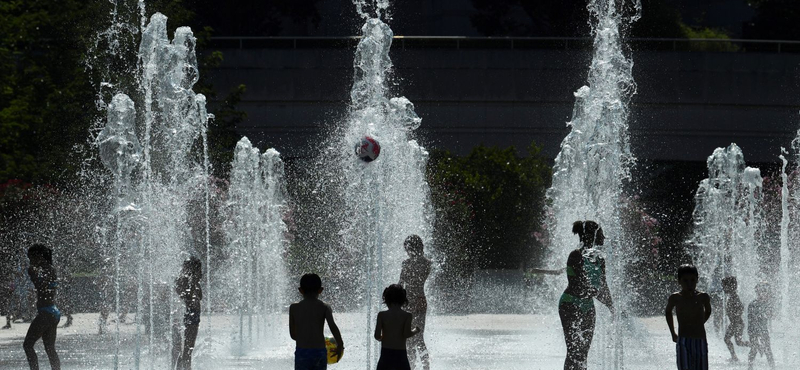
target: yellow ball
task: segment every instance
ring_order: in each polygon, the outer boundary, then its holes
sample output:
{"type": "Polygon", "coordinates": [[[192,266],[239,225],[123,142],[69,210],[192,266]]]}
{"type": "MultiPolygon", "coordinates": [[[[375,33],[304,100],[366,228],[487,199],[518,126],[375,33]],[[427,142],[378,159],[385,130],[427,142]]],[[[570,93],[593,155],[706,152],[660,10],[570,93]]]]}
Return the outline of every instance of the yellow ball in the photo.
{"type": "Polygon", "coordinates": [[[331,337],[325,337],[325,342],[327,353],[327,364],[334,364],[339,362],[340,358],[335,351],[337,347],[337,343],[335,339],[331,337]]]}

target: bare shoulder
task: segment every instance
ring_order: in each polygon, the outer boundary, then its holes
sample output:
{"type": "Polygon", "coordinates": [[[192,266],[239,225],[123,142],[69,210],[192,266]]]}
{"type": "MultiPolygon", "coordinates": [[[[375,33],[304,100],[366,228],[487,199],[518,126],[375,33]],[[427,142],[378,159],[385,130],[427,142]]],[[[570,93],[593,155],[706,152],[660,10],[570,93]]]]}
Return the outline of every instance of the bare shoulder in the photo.
{"type": "Polygon", "coordinates": [[[327,303],[323,301],[319,300],[317,300],[317,307],[320,307],[317,309],[321,309],[326,315],[328,314],[332,314],[332,310],[331,306],[327,303]]]}
{"type": "Polygon", "coordinates": [[[680,293],[681,292],[674,292],[669,296],[668,301],[670,303],[677,303],[682,297],[680,293]]]}
{"type": "Polygon", "coordinates": [[[705,292],[699,291],[696,294],[702,301],[707,302],[705,301],[710,301],[710,295],[705,292]]]}

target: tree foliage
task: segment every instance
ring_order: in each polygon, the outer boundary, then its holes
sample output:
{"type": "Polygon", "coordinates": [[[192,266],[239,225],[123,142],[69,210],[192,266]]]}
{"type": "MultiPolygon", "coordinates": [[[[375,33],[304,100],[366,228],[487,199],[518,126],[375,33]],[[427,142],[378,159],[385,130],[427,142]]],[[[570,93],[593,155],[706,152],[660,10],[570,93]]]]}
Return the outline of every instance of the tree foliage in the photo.
{"type": "MultiPolygon", "coordinates": [[[[108,101],[115,92],[133,93],[135,84],[138,19],[138,3],[133,0],[118,2],[87,2],[76,0],[50,1],[27,1],[18,0],[0,2],[0,184],[13,178],[36,184],[51,183],[57,185],[75,183],[80,166],[92,150],[84,146],[90,139],[90,132],[103,118],[104,112],[96,105],[98,98],[108,101]],[[111,13],[117,3],[117,24],[128,22],[132,27],[113,28],[111,13]],[[112,32],[125,46],[113,45],[112,37],[102,38],[97,34],[112,32]],[[112,82],[111,88],[99,88],[99,82],[112,82]]],[[[238,86],[226,96],[217,98],[211,85],[204,81],[199,82],[195,89],[209,97],[211,112],[216,113],[216,119],[210,125],[211,158],[218,175],[224,175],[235,144],[235,124],[244,120],[244,114],[234,108],[244,92],[244,86],[238,86]]],[[[222,62],[222,53],[201,51],[212,30],[199,25],[194,9],[180,0],[157,0],[148,2],[147,16],[159,10],[170,18],[170,31],[181,25],[192,26],[199,41],[201,72],[222,62]]]]}
{"type": "Polygon", "coordinates": [[[468,267],[489,268],[519,268],[521,264],[540,257],[542,250],[534,235],[541,223],[545,191],[550,182],[551,168],[540,154],[540,148],[532,143],[527,156],[520,156],[514,147],[504,148],[480,146],[474,148],[468,156],[457,157],[447,152],[434,152],[428,169],[433,201],[437,212],[437,250],[447,249],[446,258],[459,258],[459,263],[468,267]]]}
{"type": "Polygon", "coordinates": [[[30,182],[65,182],[70,180],[80,159],[72,155],[74,144],[85,142],[89,125],[95,118],[93,90],[88,73],[84,71],[81,62],[95,8],[77,0],[58,1],[7,1],[0,3],[0,183],[15,177],[30,182]]]}

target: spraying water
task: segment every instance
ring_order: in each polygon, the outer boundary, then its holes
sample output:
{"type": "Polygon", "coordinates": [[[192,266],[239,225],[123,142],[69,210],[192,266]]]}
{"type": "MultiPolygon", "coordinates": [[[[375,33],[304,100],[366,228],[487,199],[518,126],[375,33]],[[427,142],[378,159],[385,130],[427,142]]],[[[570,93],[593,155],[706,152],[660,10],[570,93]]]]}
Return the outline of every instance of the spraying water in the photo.
{"type": "Polygon", "coordinates": [[[780,312],[778,318],[782,330],[774,337],[783,339],[784,363],[796,363],[797,352],[794,345],[789,343],[796,343],[796,339],[786,334],[795,332],[793,323],[797,311],[787,302],[795,302],[795,290],[793,286],[796,281],[796,276],[791,269],[791,255],[789,243],[790,207],[789,177],[786,172],[788,161],[784,155],[788,153],[782,148],[782,153],[779,157],[782,163],[781,170],[781,178],[782,182],[781,195],[780,252],[780,268],[779,272],[780,284],[780,312]]]}
{"type": "MultiPolygon", "coordinates": [[[[560,151],[555,160],[552,187],[546,192],[553,212],[548,227],[551,232],[550,266],[562,265],[570,251],[578,247],[577,239],[571,232],[572,223],[579,220],[594,220],[600,224],[608,238],[606,242],[607,277],[617,307],[625,307],[622,297],[625,238],[620,219],[620,202],[625,181],[629,179],[634,157],[631,152],[628,132],[629,100],[635,92],[635,84],[632,75],[633,62],[623,52],[622,34],[627,27],[640,16],[641,8],[640,1],[592,0],[587,7],[593,17],[594,53],[588,76],[588,82],[575,93],[576,100],[572,119],[567,125],[572,129],[562,142],[560,151]],[[633,16],[625,15],[632,8],[633,16]]],[[[619,325],[609,329],[601,320],[597,347],[606,347],[605,342],[614,343],[614,351],[602,351],[602,363],[608,367],[619,368],[623,366],[622,340],[611,340],[608,336],[620,338],[619,325]]]]}
{"type": "Polygon", "coordinates": [[[122,228],[123,224],[130,220],[130,211],[138,210],[133,203],[131,174],[139,163],[141,152],[141,147],[135,132],[135,124],[136,114],[133,101],[127,96],[123,94],[117,94],[108,106],[108,117],[107,124],[97,138],[101,159],[106,167],[113,173],[113,196],[115,200],[111,216],[115,221],[114,227],[115,233],[109,242],[110,246],[108,254],[114,256],[114,287],[115,295],[114,302],[116,315],[115,334],[116,347],[115,360],[115,369],[119,362],[120,330],[120,319],[121,269],[120,262],[124,240],[125,240],[122,228]]]}
{"type": "Polygon", "coordinates": [[[232,167],[225,227],[230,254],[229,265],[225,269],[224,283],[234,295],[226,300],[234,303],[234,313],[239,316],[236,338],[240,352],[245,349],[245,340],[250,344],[260,344],[268,336],[274,336],[276,331],[267,332],[268,327],[274,321],[272,316],[281,312],[281,303],[285,300],[283,294],[287,281],[282,256],[284,249],[286,227],[282,219],[286,201],[283,164],[277,151],[270,149],[261,154],[246,137],[240,140],[236,147],[232,167]]]}
{"type": "MultiPolygon", "coordinates": [[[[140,68],[134,95],[141,98],[138,115],[132,99],[124,94],[116,94],[108,106],[108,121],[96,140],[102,161],[112,174],[114,206],[109,215],[110,222],[100,229],[113,261],[112,285],[105,288],[114,292],[116,352],[114,358],[114,369],[128,362],[128,356],[120,353],[120,323],[128,307],[136,306],[136,348],[132,359],[135,367],[163,368],[166,360],[163,349],[172,347],[172,330],[179,312],[179,304],[172,293],[172,282],[179,271],[180,261],[190,255],[199,256],[210,251],[208,214],[209,198],[208,180],[209,171],[206,133],[209,116],[205,107],[205,97],[191,90],[199,78],[195,50],[195,40],[189,27],[178,28],[172,41],[167,37],[166,16],[156,13],[142,29],[139,51],[140,68]],[[203,204],[205,219],[197,226],[191,208],[192,203],[203,204]]],[[[109,82],[102,86],[119,86],[109,82]]]]}
{"type": "Polygon", "coordinates": [[[735,143],[726,148],[717,148],[707,160],[709,177],[701,181],[695,196],[696,206],[693,215],[695,225],[693,242],[697,249],[695,256],[695,263],[702,276],[712,276],[708,286],[715,286],[721,283],[715,280],[729,276],[735,276],[738,281],[738,291],[742,302],[751,302],[755,297],[754,286],[765,278],[758,262],[758,247],[760,243],[760,234],[764,227],[760,200],[761,196],[762,180],[759,169],[746,166],[741,149],[735,143]]]}
{"type": "Polygon", "coordinates": [[[405,256],[403,241],[409,234],[418,234],[426,244],[431,240],[431,211],[425,170],[428,154],[414,139],[414,131],[421,125],[421,119],[415,114],[413,104],[405,97],[391,97],[388,85],[392,64],[389,54],[394,32],[380,19],[388,7],[388,2],[382,1],[372,4],[357,0],[356,5],[365,20],[362,31],[362,38],[357,47],[354,60],[354,80],[350,95],[351,100],[345,122],[332,132],[323,159],[326,174],[319,177],[325,181],[341,184],[334,197],[342,197],[332,211],[339,216],[338,235],[341,239],[341,246],[335,247],[328,257],[331,274],[338,274],[344,290],[349,290],[361,298],[358,306],[365,310],[363,334],[366,351],[365,367],[374,368],[376,358],[372,335],[375,315],[378,309],[383,288],[399,279],[401,263],[405,256]],[[381,144],[380,156],[372,162],[364,162],[353,153],[354,147],[365,136],[370,136],[381,144]],[[371,17],[366,14],[367,8],[374,9],[378,17],[371,17]]]}

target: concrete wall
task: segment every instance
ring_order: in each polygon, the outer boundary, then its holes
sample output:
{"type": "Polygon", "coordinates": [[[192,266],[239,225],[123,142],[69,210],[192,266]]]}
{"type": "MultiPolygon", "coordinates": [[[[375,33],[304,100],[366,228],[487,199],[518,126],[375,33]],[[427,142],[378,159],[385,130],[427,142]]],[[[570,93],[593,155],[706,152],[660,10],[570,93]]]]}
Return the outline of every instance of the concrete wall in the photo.
{"type": "MultiPolygon", "coordinates": [[[[771,53],[647,52],[633,53],[638,92],[633,102],[630,126],[635,155],[641,159],[704,161],[714,148],[735,142],[741,146],[748,161],[767,162],[775,161],[781,146],[788,148],[800,124],[798,84],[800,55],[771,53]]],[[[441,148],[464,154],[477,144],[527,147],[532,140],[543,146],[545,156],[552,158],[556,155],[572,114],[573,94],[586,80],[590,50],[432,47],[403,49],[398,46],[392,51],[396,94],[407,96],[415,105],[424,122],[419,131],[421,141],[428,147],[441,148]]],[[[248,120],[237,129],[262,146],[273,146],[289,157],[311,155],[316,135],[340,121],[345,112],[352,78],[353,48],[297,48],[224,49],[225,61],[221,67],[211,72],[212,83],[222,92],[242,82],[249,88],[240,107],[248,113],[248,120]]]]}

